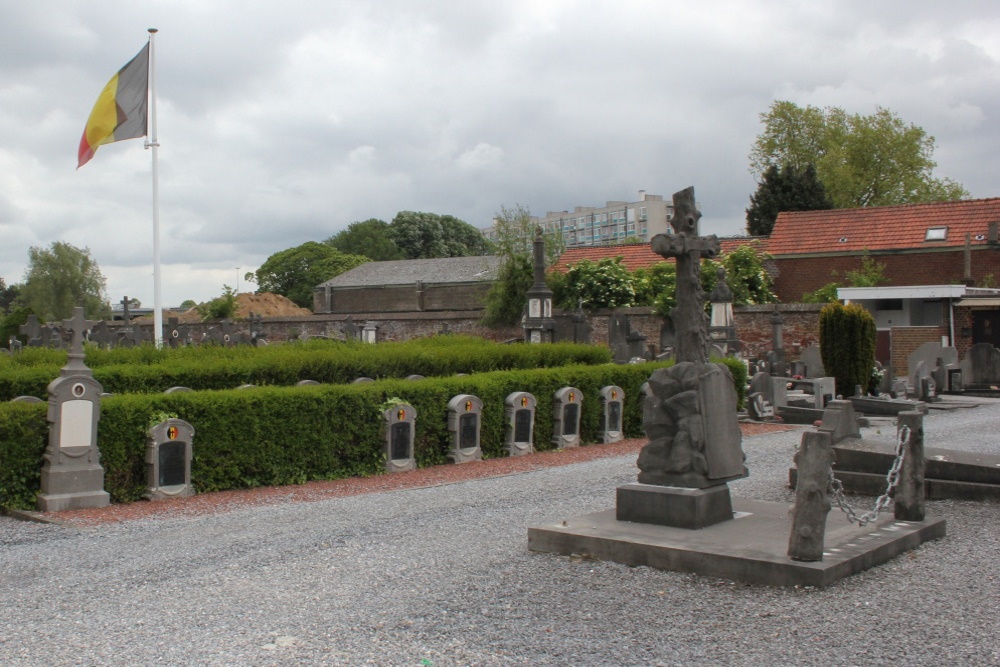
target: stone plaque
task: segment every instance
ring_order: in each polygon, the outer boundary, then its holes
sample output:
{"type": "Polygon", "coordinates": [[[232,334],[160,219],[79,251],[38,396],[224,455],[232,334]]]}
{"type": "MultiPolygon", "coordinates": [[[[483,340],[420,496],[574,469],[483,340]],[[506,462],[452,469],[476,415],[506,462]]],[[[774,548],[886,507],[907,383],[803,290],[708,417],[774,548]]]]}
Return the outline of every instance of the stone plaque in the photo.
{"type": "Polygon", "coordinates": [[[621,402],[613,401],[608,404],[608,431],[621,431],[621,402]]]}
{"type": "Polygon", "coordinates": [[[61,425],[59,446],[63,448],[82,447],[91,447],[93,420],[93,402],[86,400],[71,400],[63,402],[60,406],[60,415],[61,425]]]}
{"type": "Polygon", "coordinates": [[[531,441],[532,433],[532,409],[523,408],[516,410],[515,414],[514,433],[514,442],[522,443],[531,441]]]}
{"type": "Polygon", "coordinates": [[[159,462],[159,487],[165,487],[186,484],[185,453],[187,444],[176,440],[160,444],[158,448],[159,462]]]}
{"type": "Polygon", "coordinates": [[[541,303],[539,299],[529,299],[529,318],[540,318],[542,315],[541,307],[541,303]]]}
{"type": "Polygon", "coordinates": [[[411,427],[408,422],[399,422],[391,425],[390,438],[390,455],[392,460],[405,460],[410,458],[409,452],[410,448],[410,435],[411,427]]]}
{"type": "Polygon", "coordinates": [[[474,413],[468,413],[460,416],[459,421],[459,447],[462,449],[468,449],[478,447],[478,414],[474,413]]]}
{"type": "Polygon", "coordinates": [[[577,429],[579,417],[579,403],[569,403],[564,406],[563,413],[563,423],[562,434],[566,436],[573,436],[577,435],[577,429]]]}

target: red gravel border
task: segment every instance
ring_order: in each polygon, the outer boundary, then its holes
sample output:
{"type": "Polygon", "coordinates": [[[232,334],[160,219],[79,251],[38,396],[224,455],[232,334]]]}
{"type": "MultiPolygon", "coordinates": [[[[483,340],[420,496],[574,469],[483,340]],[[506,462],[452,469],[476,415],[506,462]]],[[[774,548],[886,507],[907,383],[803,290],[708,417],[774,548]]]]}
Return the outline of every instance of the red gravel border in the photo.
{"type": "MultiPolygon", "coordinates": [[[[367,477],[308,482],[300,485],[255,488],[199,494],[191,497],[113,505],[98,509],[67,510],[60,512],[17,512],[19,518],[82,527],[155,517],[192,516],[217,513],[240,508],[295,502],[311,502],[332,498],[379,492],[428,487],[476,479],[498,477],[592,460],[638,453],[647,440],[639,437],[607,445],[593,445],[543,452],[517,457],[505,457],[453,465],[442,465],[405,472],[367,477]]],[[[744,437],[791,430],[797,427],[774,423],[740,423],[744,437]]]]}

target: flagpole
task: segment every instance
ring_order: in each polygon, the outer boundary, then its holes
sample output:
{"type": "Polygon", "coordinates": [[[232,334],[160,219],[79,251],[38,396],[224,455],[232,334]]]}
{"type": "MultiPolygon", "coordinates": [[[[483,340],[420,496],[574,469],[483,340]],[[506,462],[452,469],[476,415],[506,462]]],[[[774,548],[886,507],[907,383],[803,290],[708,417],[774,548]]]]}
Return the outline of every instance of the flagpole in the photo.
{"type": "Polygon", "coordinates": [[[156,111],[155,72],[155,47],[154,38],[159,29],[149,27],[149,78],[150,100],[150,135],[146,147],[152,149],[152,196],[153,218],[153,270],[154,292],[154,341],[157,348],[161,348],[163,344],[163,321],[161,291],[159,212],[158,163],[158,147],[156,111]]]}

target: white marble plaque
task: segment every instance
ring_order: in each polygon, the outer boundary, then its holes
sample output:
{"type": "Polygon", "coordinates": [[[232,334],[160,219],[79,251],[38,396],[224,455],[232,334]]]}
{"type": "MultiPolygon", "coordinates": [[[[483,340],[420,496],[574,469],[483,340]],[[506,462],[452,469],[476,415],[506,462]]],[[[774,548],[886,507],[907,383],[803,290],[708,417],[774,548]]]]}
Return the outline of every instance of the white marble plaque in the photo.
{"type": "Polygon", "coordinates": [[[541,343],[541,331],[537,330],[531,330],[530,335],[530,343],[541,343]]]}
{"type": "Polygon", "coordinates": [[[539,299],[529,299],[529,317],[534,318],[541,318],[541,305],[539,299]]]}
{"type": "Polygon", "coordinates": [[[90,447],[93,428],[93,413],[94,407],[92,401],[80,400],[72,400],[61,403],[60,424],[60,441],[59,446],[63,448],[78,447],[90,447]]]}
{"type": "Polygon", "coordinates": [[[552,318],[552,303],[550,299],[545,299],[543,302],[543,312],[544,310],[543,318],[552,318]]]}

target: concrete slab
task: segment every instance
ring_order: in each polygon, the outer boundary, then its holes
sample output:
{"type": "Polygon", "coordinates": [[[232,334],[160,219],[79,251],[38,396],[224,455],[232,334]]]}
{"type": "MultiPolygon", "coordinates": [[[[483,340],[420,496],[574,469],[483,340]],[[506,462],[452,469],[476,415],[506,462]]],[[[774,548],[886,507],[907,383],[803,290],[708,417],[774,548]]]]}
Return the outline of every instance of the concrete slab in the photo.
{"type": "Polygon", "coordinates": [[[565,555],[582,554],[631,566],[645,565],[657,569],[692,573],[755,584],[778,586],[803,586],[824,587],[853,574],[885,562],[927,541],[946,536],[945,519],[929,518],[922,522],[898,522],[889,514],[864,528],[849,523],[841,511],[831,511],[827,521],[824,560],[820,562],[796,562],[786,556],[791,521],[788,504],[734,499],[734,519],[697,530],[618,521],[613,509],[568,519],[559,524],[528,528],[528,548],[533,551],[565,555]]]}

